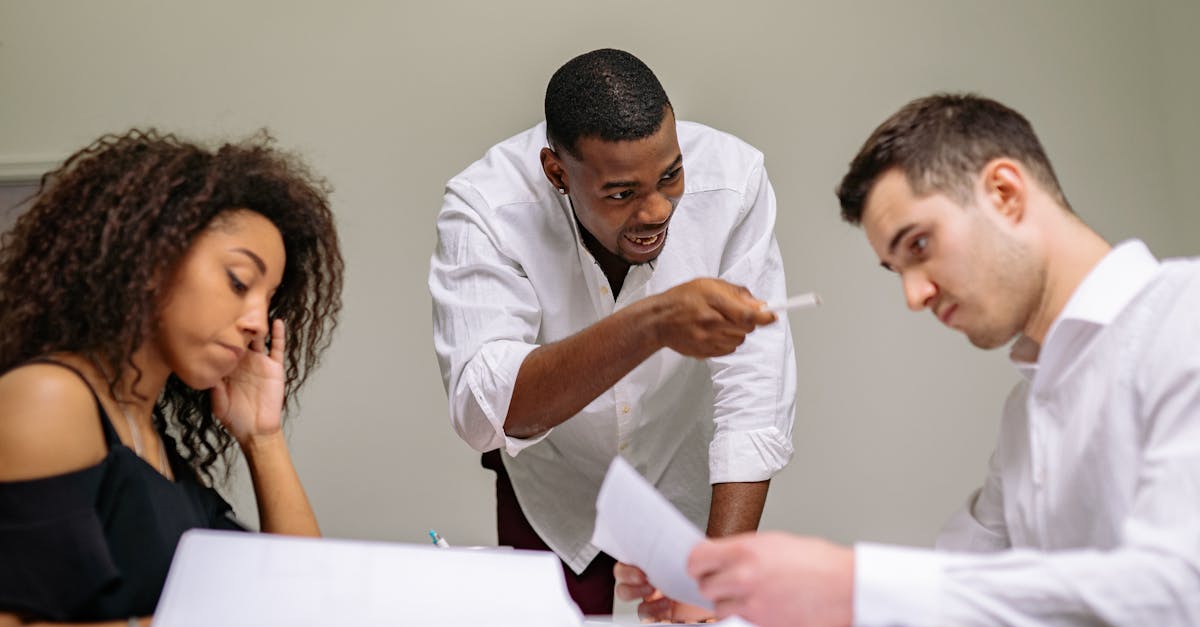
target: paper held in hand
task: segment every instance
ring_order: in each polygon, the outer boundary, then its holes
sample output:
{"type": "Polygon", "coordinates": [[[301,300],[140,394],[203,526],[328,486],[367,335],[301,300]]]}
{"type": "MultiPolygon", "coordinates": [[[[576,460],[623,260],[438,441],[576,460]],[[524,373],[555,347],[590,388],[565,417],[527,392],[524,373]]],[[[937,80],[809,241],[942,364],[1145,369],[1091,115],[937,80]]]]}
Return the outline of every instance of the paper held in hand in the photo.
{"type": "Polygon", "coordinates": [[[703,534],[621,457],[616,457],[610,465],[596,503],[597,515],[592,543],[619,561],[636,566],[645,572],[651,584],[672,599],[711,610],[714,606],[700,594],[697,584],[686,573],[687,558],[692,548],[704,538],[703,534]]]}

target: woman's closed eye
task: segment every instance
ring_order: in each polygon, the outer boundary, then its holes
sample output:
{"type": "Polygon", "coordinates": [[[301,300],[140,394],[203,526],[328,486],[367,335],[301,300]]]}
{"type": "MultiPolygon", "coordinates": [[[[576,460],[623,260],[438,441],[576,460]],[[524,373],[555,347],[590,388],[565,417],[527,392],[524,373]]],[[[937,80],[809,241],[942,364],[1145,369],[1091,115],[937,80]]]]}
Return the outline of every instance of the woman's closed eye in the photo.
{"type": "Polygon", "coordinates": [[[234,272],[227,270],[227,274],[233,291],[238,294],[242,294],[248,291],[248,286],[236,276],[234,272]]]}

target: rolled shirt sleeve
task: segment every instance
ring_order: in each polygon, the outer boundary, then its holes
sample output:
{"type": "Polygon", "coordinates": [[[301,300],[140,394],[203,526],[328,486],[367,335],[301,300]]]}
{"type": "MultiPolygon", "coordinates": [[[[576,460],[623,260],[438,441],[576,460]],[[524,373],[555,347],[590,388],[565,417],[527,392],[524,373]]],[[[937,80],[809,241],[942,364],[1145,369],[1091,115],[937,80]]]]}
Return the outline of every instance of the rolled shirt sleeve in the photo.
{"type": "MultiPolygon", "coordinates": [[[[791,436],[795,410],[796,382],[795,354],[787,316],[781,313],[777,322],[757,329],[748,335],[744,343],[733,354],[708,360],[714,388],[714,434],[709,449],[710,479],[712,483],[761,481],[769,479],[786,465],[794,453],[791,436]]],[[[742,205],[742,212],[730,235],[722,260],[720,278],[731,283],[744,286],[758,299],[774,303],[787,297],[781,255],[774,236],[776,208],[775,195],[760,161],[751,171],[742,205]]]]}
{"type": "Polygon", "coordinates": [[[525,358],[534,349],[541,318],[537,295],[520,265],[504,253],[492,229],[471,205],[484,202],[467,182],[452,180],[447,187],[443,207],[437,222],[438,244],[432,257],[429,284],[433,302],[434,344],[448,397],[451,422],[458,435],[476,450],[487,451],[503,447],[511,456],[547,437],[550,430],[529,439],[508,437],[503,429],[517,375],[525,358]]]}

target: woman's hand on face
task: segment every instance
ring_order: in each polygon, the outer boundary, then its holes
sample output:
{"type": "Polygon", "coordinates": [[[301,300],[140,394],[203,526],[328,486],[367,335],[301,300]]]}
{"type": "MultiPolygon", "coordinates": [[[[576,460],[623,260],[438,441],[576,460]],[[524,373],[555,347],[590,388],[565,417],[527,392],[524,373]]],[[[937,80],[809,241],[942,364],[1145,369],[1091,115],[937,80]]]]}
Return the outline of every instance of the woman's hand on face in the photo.
{"type": "Polygon", "coordinates": [[[285,352],[285,334],[283,320],[277,319],[271,323],[272,338],[270,352],[265,352],[264,338],[255,338],[236,368],[211,390],[212,407],[214,415],[226,430],[243,446],[253,437],[271,435],[281,430],[285,380],[284,358],[285,352]]]}

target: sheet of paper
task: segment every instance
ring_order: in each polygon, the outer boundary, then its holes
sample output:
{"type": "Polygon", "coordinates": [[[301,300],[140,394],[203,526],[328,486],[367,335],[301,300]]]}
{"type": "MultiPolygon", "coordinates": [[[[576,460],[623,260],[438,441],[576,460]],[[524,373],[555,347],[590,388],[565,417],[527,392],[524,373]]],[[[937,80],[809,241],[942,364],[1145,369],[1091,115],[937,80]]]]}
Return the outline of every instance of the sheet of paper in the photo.
{"type": "MultiPolygon", "coordinates": [[[[628,617],[588,616],[583,623],[584,627],[644,627],[646,623],[642,623],[637,617],[628,617]]],[[[670,623],[671,627],[755,627],[754,625],[738,617],[734,616],[720,621],[707,623],[670,623]]]]}
{"type": "Polygon", "coordinates": [[[560,561],[552,553],[508,550],[490,551],[350,540],[298,538],[264,534],[193,530],[181,538],[154,619],[155,627],[206,627],[219,626],[294,627],[341,625],[370,626],[417,625],[557,627],[582,625],[583,616],[567,594],[560,561]]]}
{"type": "MultiPolygon", "coordinates": [[[[589,616],[583,623],[584,627],[644,627],[645,624],[635,617],[603,617],[589,616]]],[[[671,627],[754,627],[754,625],[738,617],[734,616],[714,623],[670,623],[671,627]]]]}
{"type": "Polygon", "coordinates": [[[597,515],[592,543],[619,561],[638,566],[646,573],[651,583],[669,597],[685,603],[711,609],[713,605],[700,594],[697,584],[686,574],[686,562],[691,549],[703,539],[703,534],[623,459],[618,456],[611,462],[596,503],[597,515]]]}

